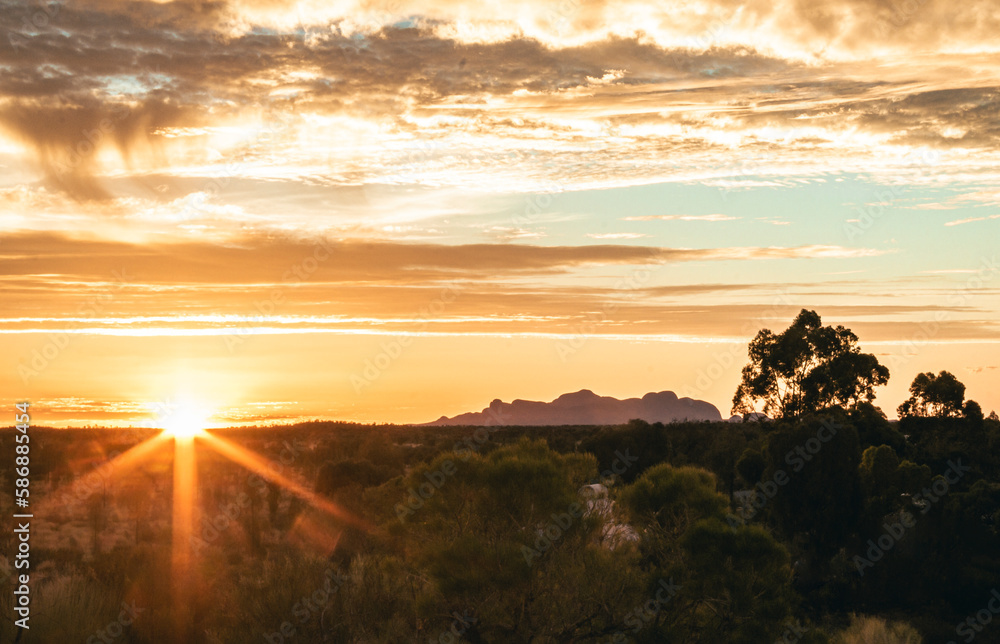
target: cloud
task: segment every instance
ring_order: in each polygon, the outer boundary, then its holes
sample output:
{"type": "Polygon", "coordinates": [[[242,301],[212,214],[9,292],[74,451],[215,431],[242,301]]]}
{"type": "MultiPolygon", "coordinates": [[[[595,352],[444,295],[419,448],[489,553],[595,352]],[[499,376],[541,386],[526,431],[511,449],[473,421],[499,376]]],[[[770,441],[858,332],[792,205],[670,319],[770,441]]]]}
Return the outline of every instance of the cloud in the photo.
{"type": "Polygon", "coordinates": [[[110,196],[93,175],[99,153],[106,148],[117,149],[123,158],[128,158],[139,142],[152,143],[147,131],[153,128],[162,127],[182,121],[189,117],[186,110],[158,101],[150,101],[139,104],[100,102],[90,99],[81,99],[78,104],[57,106],[34,99],[12,101],[0,107],[0,126],[34,149],[38,160],[46,176],[53,185],[78,199],[103,199],[110,196]]]}
{"type": "Polygon", "coordinates": [[[544,233],[538,231],[530,230],[521,227],[499,226],[492,226],[487,229],[487,233],[494,236],[499,239],[504,241],[519,240],[536,239],[544,237],[544,233]]]}
{"type": "MultiPolygon", "coordinates": [[[[382,10],[375,5],[298,3],[180,2],[113,1],[65,5],[45,25],[23,29],[20,46],[0,48],[5,84],[0,100],[0,128],[29,149],[50,184],[82,200],[108,197],[107,174],[143,176],[153,170],[212,173],[236,164],[237,176],[340,184],[447,185],[491,191],[530,191],[696,181],[726,189],[796,185],[789,178],[816,176],[833,170],[871,172],[909,179],[921,173],[904,154],[874,159],[869,150],[940,149],[939,180],[998,164],[997,87],[982,85],[998,71],[989,57],[962,53],[966,45],[981,52],[995,46],[987,27],[997,21],[980,0],[954,7],[927,0],[912,15],[894,6],[852,0],[806,6],[798,2],[752,3],[735,12],[726,2],[632,6],[636,14],[604,2],[484,5],[473,19],[462,4],[439,0],[382,10]],[[895,50],[904,62],[932,42],[943,45],[914,65],[869,65],[895,50]],[[93,146],[86,134],[127,108],[129,115],[93,146]],[[281,126],[245,136],[276,115],[281,126]]],[[[3,3],[13,24],[29,23],[38,6],[20,2],[3,3]]]]}
{"type": "Polygon", "coordinates": [[[610,240],[617,239],[634,239],[646,237],[649,235],[638,233],[588,233],[587,237],[598,239],[606,239],[610,240]]]}
{"type": "Polygon", "coordinates": [[[979,190],[969,193],[961,194],[942,202],[934,202],[919,204],[912,207],[913,209],[936,210],[945,210],[970,207],[993,207],[1000,206],[1000,190],[979,190]]]}
{"type": "Polygon", "coordinates": [[[868,0],[823,0],[807,3],[790,0],[753,0],[736,7],[723,0],[684,2],[676,0],[654,4],[639,1],[515,0],[504,3],[482,3],[471,13],[467,4],[454,0],[434,0],[380,4],[360,1],[331,4],[312,0],[280,0],[268,2],[239,1],[197,8],[186,2],[173,9],[139,10],[145,3],[111,3],[111,7],[128,7],[137,18],[193,25],[213,25],[218,31],[244,32],[258,23],[285,30],[333,23],[345,34],[371,34],[384,26],[409,21],[433,26],[438,32],[469,42],[495,42],[524,34],[554,45],[600,40],[614,34],[643,32],[656,43],[701,48],[736,42],[761,43],[790,54],[827,53],[840,56],[878,52],[886,54],[916,50],[996,50],[991,37],[1000,26],[991,0],[974,0],[958,5],[940,0],[924,0],[912,3],[872,2],[868,0]]]}
{"type": "Polygon", "coordinates": [[[834,245],[810,245],[791,248],[784,247],[717,249],[722,255],[715,258],[765,259],[830,258],[844,259],[849,258],[871,257],[894,253],[896,250],[887,250],[867,248],[850,248],[834,245]],[[725,253],[731,253],[730,257],[725,257],[725,253]]]}
{"type": "Polygon", "coordinates": [[[961,225],[974,222],[983,221],[990,219],[995,219],[1000,218],[1000,214],[994,215],[979,217],[973,217],[950,221],[943,224],[946,226],[954,226],[961,225]]]}
{"type": "Polygon", "coordinates": [[[651,266],[678,262],[872,257],[891,251],[823,245],[776,247],[669,248],[626,245],[536,246],[517,244],[479,244],[445,245],[424,243],[360,242],[324,242],[305,240],[251,237],[223,245],[197,241],[138,244],[37,233],[10,234],[0,248],[0,272],[8,276],[48,274],[101,279],[124,267],[147,282],[166,284],[177,282],[210,283],[280,282],[295,266],[318,254],[326,259],[307,261],[317,265],[311,278],[320,281],[384,281],[445,280],[455,277],[485,277],[501,274],[546,274],[590,266],[640,265],[651,266]]]}
{"type": "Polygon", "coordinates": [[[653,221],[657,220],[670,221],[676,220],[685,221],[702,221],[715,222],[739,220],[741,217],[718,214],[707,214],[705,215],[656,215],[632,216],[623,218],[624,221],[653,221]]]}
{"type": "Polygon", "coordinates": [[[445,245],[428,243],[352,242],[261,236],[221,244],[205,241],[131,243],[44,233],[22,233],[8,236],[0,247],[0,304],[5,312],[0,333],[55,332],[64,329],[113,335],[217,335],[248,326],[271,329],[268,333],[400,333],[412,331],[415,318],[448,287],[458,292],[445,311],[428,319],[427,331],[437,334],[574,334],[591,319],[587,311],[611,311],[594,332],[641,336],[742,337],[748,325],[783,328],[802,307],[814,308],[831,321],[847,324],[868,340],[892,340],[920,329],[916,320],[947,311],[935,341],[996,337],[993,312],[969,306],[946,306],[949,289],[917,289],[906,281],[887,291],[884,280],[861,281],[677,284],[669,280],[678,273],[664,268],[682,263],[737,261],[746,262],[867,257],[884,251],[836,246],[681,248],[597,244],[582,246],[531,246],[514,243],[445,245]],[[629,280],[640,272],[652,278],[633,287],[629,280]],[[894,299],[902,293],[925,300],[913,303],[894,299]]]}

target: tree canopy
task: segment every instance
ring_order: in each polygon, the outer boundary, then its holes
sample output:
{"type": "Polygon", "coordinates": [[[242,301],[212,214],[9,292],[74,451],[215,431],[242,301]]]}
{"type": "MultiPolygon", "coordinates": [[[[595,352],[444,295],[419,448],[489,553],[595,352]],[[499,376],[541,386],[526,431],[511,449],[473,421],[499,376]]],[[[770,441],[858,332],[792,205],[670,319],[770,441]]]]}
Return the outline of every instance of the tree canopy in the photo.
{"type": "Polygon", "coordinates": [[[748,346],[750,362],[743,369],[741,382],[733,398],[733,413],[749,414],[755,412],[758,401],[763,401],[763,412],[773,417],[794,417],[806,412],[833,406],[853,406],[862,401],[869,402],[874,399],[874,388],[885,384],[889,377],[888,369],[872,354],[861,353],[856,335],[844,326],[823,326],[820,317],[816,312],[803,309],[785,331],[778,334],[763,328],[748,346]]]}
{"type": "Polygon", "coordinates": [[[919,373],[914,379],[909,388],[911,396],[896,409],[900,418],[911,416],[924,417],[963,417],[965,393],[965,385],[959,381],[954,375],[947,371],[941,371],[937,376],[931,372],[919,373]]]}

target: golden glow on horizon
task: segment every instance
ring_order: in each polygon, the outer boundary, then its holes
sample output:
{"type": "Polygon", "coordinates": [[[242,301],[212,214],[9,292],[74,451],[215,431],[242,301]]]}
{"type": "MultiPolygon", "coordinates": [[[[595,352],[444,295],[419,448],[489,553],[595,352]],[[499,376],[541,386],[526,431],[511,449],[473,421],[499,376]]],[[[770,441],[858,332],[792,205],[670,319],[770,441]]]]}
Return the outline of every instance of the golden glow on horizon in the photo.
{"type": "Polygon", "coordinates": [[[161,421],[165,433],[179,441],[189,441],[197,436],[203,435],[205,430],[209,425],[212,412],[201,404],[187,399],[183,399],[171,407],[161,421]]]}
{"type": "MultiPolygon", "coordinates": [[[[0,262],[5,316],[0,321],[0,388],[39,400],[54,426],[132,425],[153,417],[146,405],[182,383],[211,404],[216,424],[291,422],[308,418],[417,422],[480,408],[494,398],[548,399],[584,387],[626,396],[695,386],[701,371],[725,369],[697,394],[726,412],[749,339],[761,327],[784,328],[801,307],[813,309],[899,363],[879,403],[894,410],[916,371],[950,369],[986,408],[999,407],[997,271],[984,264],[995,252],[1000,164],[996,112],[1000,16],[988,0],[960,4],[695,0],[680,2],[550,0],[471,4],[434,0],[379,6],[353,0],[222,0],[216,3],[91,3],[32,30],[33,52],[7,61],[17,89],[0,93],[0,262]],[[123,48],[156,53],[156,68],[139,72],[123,48]],[[936,330],[903,360],[926,323],[936,330]],[[111,38],[93,39],[94,24],[112,25],[111,38]],[[440,298],[448,284],[460,284],[460,295],[440,298]],[[614,383],[605,374],[628,371],[614,383]]],[[[144,426],[165,428],[163,440],[192,441],[208,424],[208,409],[186,407],[144,426]]]]}

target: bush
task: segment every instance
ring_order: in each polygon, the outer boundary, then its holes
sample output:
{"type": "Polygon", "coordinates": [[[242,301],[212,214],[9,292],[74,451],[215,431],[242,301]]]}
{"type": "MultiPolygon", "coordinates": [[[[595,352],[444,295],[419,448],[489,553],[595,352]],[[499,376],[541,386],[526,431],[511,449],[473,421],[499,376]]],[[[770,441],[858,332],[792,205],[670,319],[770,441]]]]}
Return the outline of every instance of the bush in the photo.
{"type": "Polygon", "coordinates": [[[918,632],[909,624],[902,622],[890,622],[877,617],[873,617],[852,615],[850,626],[835,637],[834,644],[922,644],[922,639],[918,632]]]}

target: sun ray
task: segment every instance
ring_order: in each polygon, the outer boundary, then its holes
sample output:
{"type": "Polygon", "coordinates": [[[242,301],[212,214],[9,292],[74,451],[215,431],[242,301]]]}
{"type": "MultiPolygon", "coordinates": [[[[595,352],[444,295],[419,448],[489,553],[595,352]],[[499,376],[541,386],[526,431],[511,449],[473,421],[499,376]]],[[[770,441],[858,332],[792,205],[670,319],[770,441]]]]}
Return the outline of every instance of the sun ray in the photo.
{"type": "Polygon", "coordinates": [[[300,545],[308,545],[313,548],[318,548],[321,554],[328,557],[335,551],[343,535],[343,530],[339,527],[327,525],[333,521],[323,521],[324,516],[313,513],[300,513],[288,532],[289,543],[300,545]]]}
{"type": "Polygon", "coordinates": [[[175,635],[179,641],[186,641],[191,622],[190,602],[189,598],[193,588],[192,541],[196,510],[195,495],[197,480],[196,463],[193,436],[182,434],[174,434],[174,472],[172,530],[172,595],[176,624],[175,635]]]}
{"type": "Polygon", "coordinates": [[[276,471],[272,465],[258,455],[216,435],[206,433],[198,438],[203,441],[210,447],[222,455],[256,473],[266,479],[282,487],[314,507],[350,524],[370,531],[372,526],[360,518],[355,516],[337,504],[311,491],[306,485],[276,471]]]}
{"type": "Polygon", "coordinates": [[[65,507],[86,499],[96,491],[97,487],[122,476],[153,455],[162,447],[169,437],[165,433],[160,433],[132,447],[121,454],[83,474],[75,477],[73,481],[51,491],[40,503],[42,510],[53,506],[65,507]]]}

